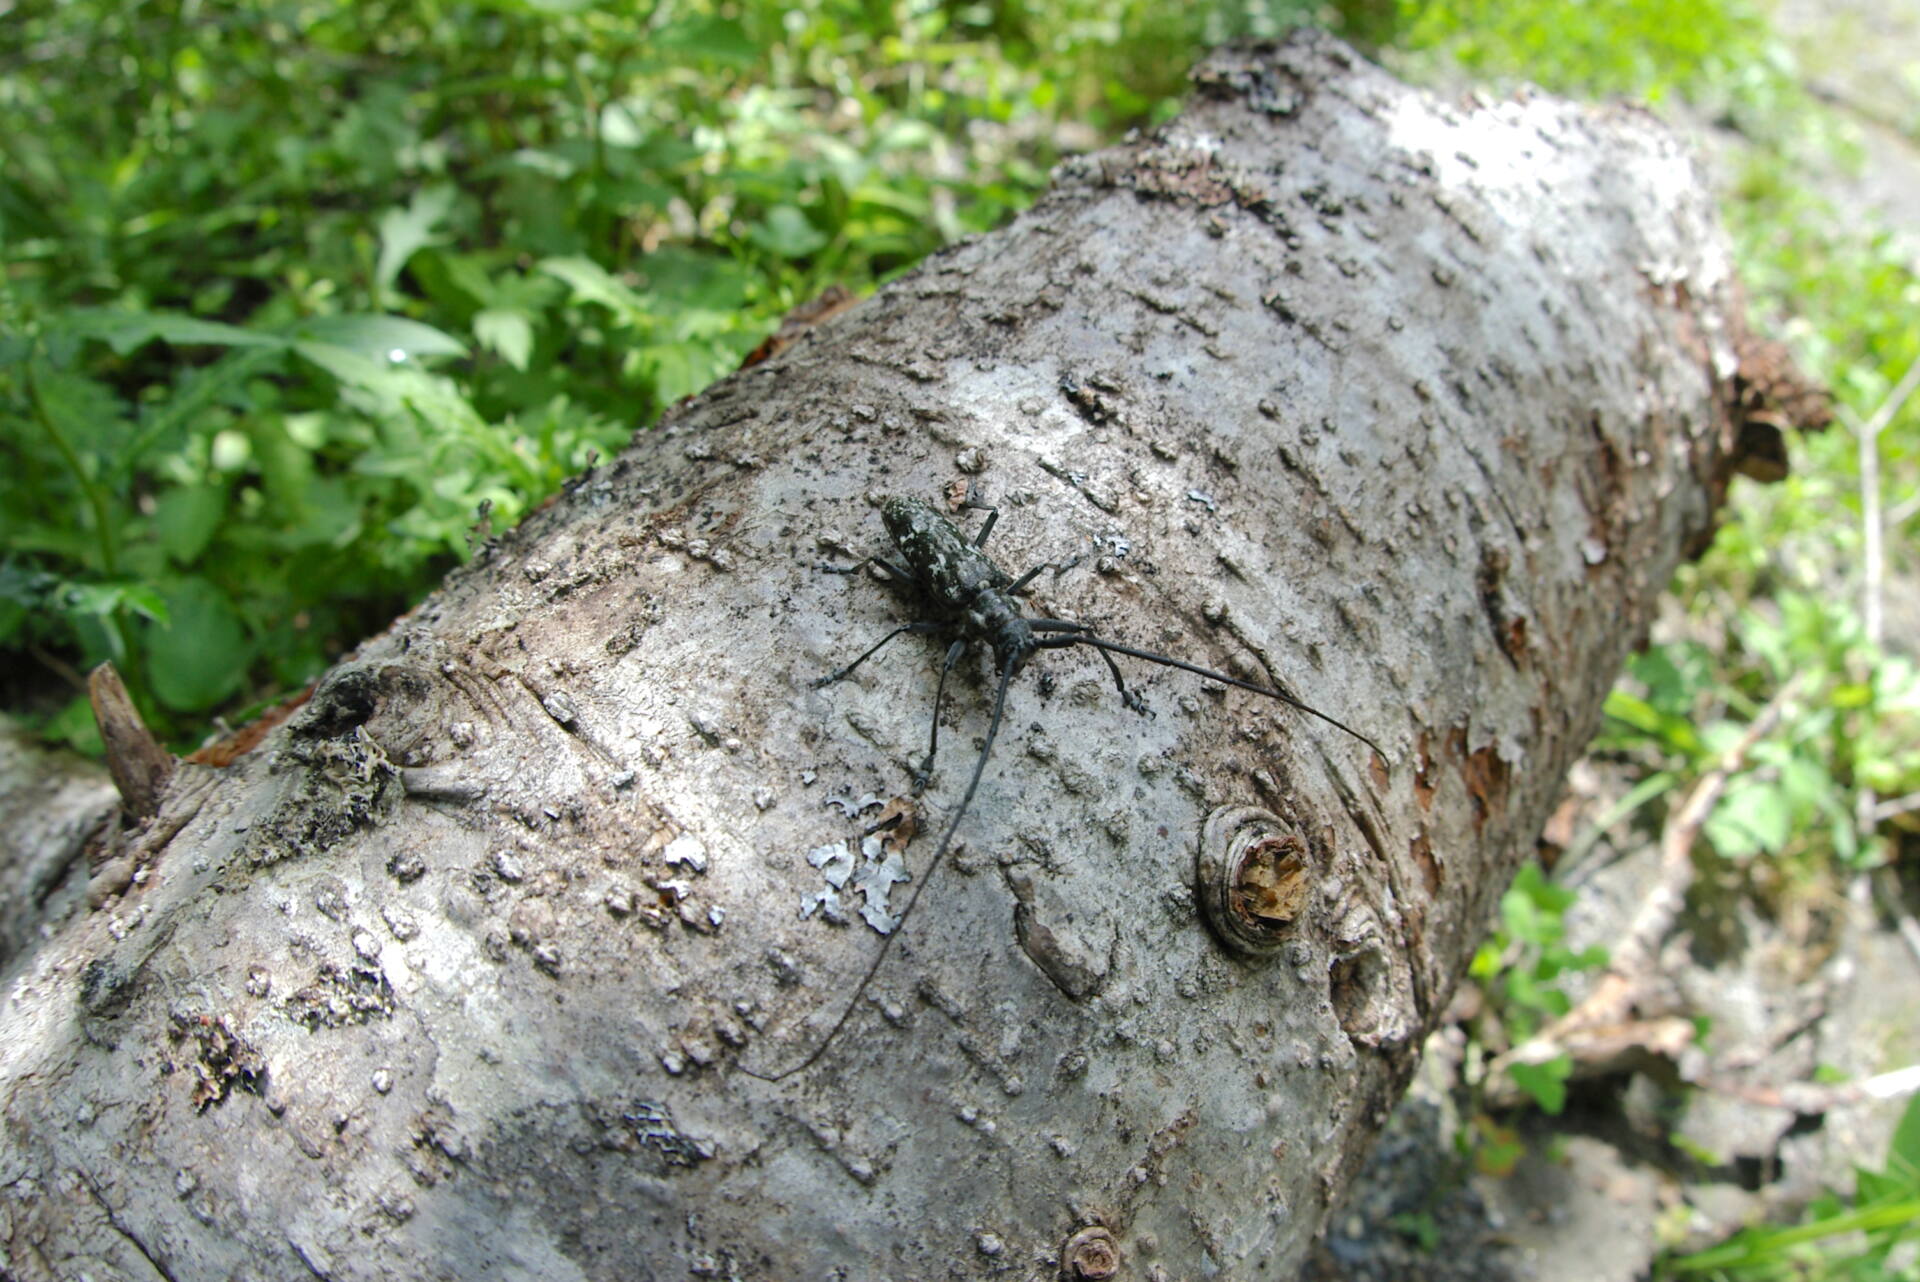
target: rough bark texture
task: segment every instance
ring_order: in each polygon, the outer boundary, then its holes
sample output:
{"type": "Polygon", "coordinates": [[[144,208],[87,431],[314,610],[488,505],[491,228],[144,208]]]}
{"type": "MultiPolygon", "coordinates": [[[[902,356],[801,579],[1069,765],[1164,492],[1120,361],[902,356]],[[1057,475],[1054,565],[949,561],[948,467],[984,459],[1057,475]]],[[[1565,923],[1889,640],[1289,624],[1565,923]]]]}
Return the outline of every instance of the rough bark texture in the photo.
{"type": "Polygon", "coordinates": [[[1739,316],[1724,245],[1690,161],[1648,117],[1536,99],[1446,106],[1405,88],[1320,36],[1207,62],[1190,111],[1160,135],[1064,166],[1049,197],[1002,232],[962,244],[695,401],[509,536],[325,679],[309,705],[226,771],[181,766],[126,895],[71,921],[13,973],[0,1052],[0,1247],[16,1277],[850,1278],[1099,1277],[1289,1277],[1396,1094],[1672,569],[1704,537],[1737,455],[1739,316]],[[1092,655],[1042,655],[1014,687],[999,749],[954,854],[843,1034],[814,1068],[776,1085],[752,1079],[812,1050],[882,942],[859,910],[880,907],[900,827],[863,837],[890,800],[917,810],[903,860],[918,877],[986,726],[983,669],[963,664],[940,772],[919,803],[906,795],[932,701],[938,646],[905,637],[836,687],[809,686],[914,609],[872,579],[818,572],[880,546],[877,497],[939,494],[972,479],[1004,508],[990,551],[1013,572],[1045,560],[1035,610],[1293,691],[1379,740],[1387,756],[1266,699],[1132,664],[1157,716],[1124,710],[1092,655]],[[1261,956],[1231,951],[1205,922],[1198,874],[1237,827],[1258,810],[1302,910],[1261,956]],[[827,890],[836,846],[854,866],[839,925],[800,908],[827,890]]]}

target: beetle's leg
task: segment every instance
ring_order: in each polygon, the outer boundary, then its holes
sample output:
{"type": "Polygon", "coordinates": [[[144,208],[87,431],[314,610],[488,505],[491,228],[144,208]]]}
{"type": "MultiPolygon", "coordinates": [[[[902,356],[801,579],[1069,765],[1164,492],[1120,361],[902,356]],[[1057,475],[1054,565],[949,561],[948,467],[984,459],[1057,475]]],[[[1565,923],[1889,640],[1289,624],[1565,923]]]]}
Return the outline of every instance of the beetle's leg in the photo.
{"type": "Polygon", "coordinates": [[[849,675],[862,663],[895,637],[903,633],[916,633],[923,634],[947,630],[950,625],[942,621],[923,621],[900,626],[891,631],[850,663],[835,671],[810,683],[812,688],[817,689],[835,683],[849,675]]]}
{"type": "Polygon", "coordinates": [[[839,566],[826,562],[817,563],[817,568],[823,572],[842,575],[851,575],[870,565],[877,566],[891,578],[910,583],[915,581],[915,576],[909,571],[892,561],[882,556],[874,555],[865,558],[849,566],[839,566]]]}
{"type": "Polygon", "coordinates": [[[983,525],[973,541],[976,548],[984,546],[989,535],[997,522],[999,512],[996,507],[986,507],[987,516],[983,525]]]}
{"type": "Polygon", "coordinates": [[[905,583],[914,583],[918,578],[911,571],[882,556],[874,556],[869,558],[870,562],[877,565],[891,577],[905,583]]]}
{"type": "Polygon", "coordinates": [[[1043,562],[1031,568],[1016,580],[1005,591],[1008,596],[1018,595],[1039,573],[1048,568],[1050,563],[1043,562]]]}
{"type": "Polygon", "coordinates": [[[929,780],[936,755],[938,735],[945,688],[950,673],[965,650],[966,642],[965,637],[954,640],[949,647],[942,665],[934,704],[928,751],[923,762],[916,771],[913,784],[913,792],[916,796],[923,792],[929,780]]]}
{"type": "MultiPolygon", "coordinates": [[[[1063,620],[1043,619],[1027,619],[1028,626],[1037,633],[1054,633],[1035,642],[1039,648],[1062,648],[1081,643],[1090,630],[1087,625],[1063,620]]],[[[1138,713],[1152,715],[1143,697],[1127,688],[1117,664],[1106,650],[1096,647],[1109,668],[1125,707],[1138,713]]]]}
{"type": "Polygon", "coordinates": [[[998,518],[998,507],[977,497],[977,482],[970,482],[965,496],[960,505],[963,509],[985,511],[987,515],[985,522],[973,540],[973,545],[977,548],[984,545],[998,518]]]}

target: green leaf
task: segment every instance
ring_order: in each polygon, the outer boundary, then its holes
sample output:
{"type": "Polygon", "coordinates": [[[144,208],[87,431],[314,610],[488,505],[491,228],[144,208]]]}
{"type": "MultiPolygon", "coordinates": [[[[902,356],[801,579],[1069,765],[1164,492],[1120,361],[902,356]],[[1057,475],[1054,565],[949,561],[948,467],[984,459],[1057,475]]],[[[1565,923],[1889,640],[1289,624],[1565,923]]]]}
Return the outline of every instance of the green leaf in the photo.
{"type": "Polygon", "coordinates": [[[441,247],[416,254],[410,265],[412,279],[441,314],[453,313],[464,314],[473,308],[494,304],[496,289],[485,264],[479,256],[451,253],[441,247]]]}
{"type": "Polygon", "coordinates": [[[325,342],[299,342],[294,349],[300,356],[327,372],[340,382],[350,387],[371,388],[380,387],[391,369],[383,357],[369,355],[325,342]]]}
{"type": "Polygon", "coordinates": [[[779,205],[769,210],[765,218],[751,227],[748,238],[757,246],[780,257],[790,259],[806,257],[828,244],[829,237],[811,224],[801,210],[791,205],[779,205]]]}
{"type": "Polygon", "coordinates": [[[496,352],[514,368],[523,371],[527,370],[533,342],[533,332],[530,317],[523,311],[499,308],[488,308],[476,314],[473,324],[475,337],[484,346],[496,352]]]}
{"type": "Polygon", "coordinates": [[[112,390],[99,382],[65,370],[51,370],[36,365],[32,378],[32,387],[39,410],[44,413],[55,440],[70,470],[80,469],[73,479],[84,482],[99,476],[104,455],[111,455],[124,437],[125,406],[112,390]]]}
{"type": "Polygon", "coordinates": [[[1506,982],[1512,1003],[1527,1010],[1539,1010],[1542,1005],[1542,991],[1531,973],[1526,970],[1515,968],[1506,973],[1506,982]]]}
{"type": "Polygon", "coordinates": [[[1552,1060],[1536,1065],[1515,1062],[1508,1065],[1508,1070],[1516,1086],[1533,1099],[1549,1115],[1558,1115],[1564,1108],[1567,1096],[1566,1085],[1572,1069],[1572,1056],[1564,1052],[1552,1060]]]}
{"type": "MultiPolygon", "coordinates": [[[[1724,1244],[1687,1256],[1667,1260],[1665,1267],[1674,1273],[1721,1272],[1748,1263],[1779,1259],[1787,1249],[1849,1233],[1908,1230],[1920,1217],[1920,1197],[1891,1203],[1882,1203],[1848,1212],[1822,1216],[1809,1223],[1777,1229],[1762,1227],[1744,1229],[1724,1244]]],[[[1880,1271],[1863,1277],[1888,1278],[1894,1276],[1880,1271]]]]}
{"type": "Polygon", "coordinates": [[[276,368],[283,359],[284,347],[276,341],[272,347],[254,347],[227,353],[207,366],[187,373],[176,381],[169,398],[157,405],[142,405],[142,416],[133,440],[115,457],[112,475],[115,486],[121,485],[151,451],[176,446],[180,437],[197,428],[203,428],[220,406],[248,396],[243,385],[257,375],[276,368]]]}
{"type": "Polygon", "coordinates": [[[1662,720],[1661,714],[1645,700],[1617,689],[1609,692],[1603,704],[1603,714],[1650,735],[1658,735],[1662,720]]]}
{"type": "Polygon", "coordinates": [[[176,564],[184,566],[198,558],[211,540],[226,510],[226,493],[223,487],[193,485],[173,488],[160,495],[156,501],[153,516],[155,536],[161,547],[176,564]]]}
{"type": "Polygon", "coordinates": [[[650,319],[650,308],[645,297],[631,287],[611,276],[603,267],[588,258],[548,258],[537,265],[541,270],[561,280],[571,287],[575,301],[599,304],[614,312],[617,318],[629,324],[642,324],[650,319]]]}
{"type": "Polygon", "coordinates": [[[650,43],[653,53],[670,55],[669,60],[674,62],[703,61],[738,68],[750,67],[758,63],[760,50],[738,21],[720,17],[694,16],[669,23],[654,33],[650,43]]]}
{"type": "Polygon", "coordinates": [[[1652,647],[1630,661],[1629,668],[1633,676],[1647,687],[1650,702],[1665,712],[1683,717],[1691,710],[1695,696],[1700,690],[1712,687],[1714,674],[1706,650],[1699,645],[1682,642],[1652,647]]]}
{"type": "Polygon", "coordinates": [[[289,521],[278,533],[275,542],[283,549],[291,551],[312,547],[344,548],[361,529],[361,506],[346,483],[339,478],[321,477],[311,480],[301,487],[297,507],[288,513],[289,521]]]}
{"type": "Polygon", "coordinates": [[[62,326],[74,333],[107,342],[116,354],[124,356],[151,341],[159,340],[178,345],[281,346],[283,339],[233,326],[170,313],[92,309],[73,309],[62,318],[62,326]]]}
{"type": "Polygon", "coordinates": [[[70,614],[108,617],[123,607],[164,627],[169,617],[168,604],[153,588],[142,584],[119,582],[67,583],[57,590],[56,598],[70,614]]]}
{"type": "Polygon", "coordinates": [[[57,582],[53,576],[43,571],[27,568],[8,560],[0,562],[0,645],[10,644],[45,607],[47,593],[57,582]]]}
{"type": "Polygon", "coordinates": [[[1730,859],[1741,859],[1760,853],[1779,853],[1785,846],[1792,832],[1792,809],[1786,794],[1781,788],[1746,775],[1730,785],[1704,826],[1704,833],[1720,855],[1730,859]]]}
{"type": "Polygon", "coordinates": [[[147,650],[149,679],[155,695],[169,708],[187,712],[206,709],[238,691],[254,656],[237,614],[224,594],[202,579],[189,579],[178,582],[166,593],[169,624],[149,630],[147,650]]]}
{"type": "Polygon", "coordinates": [[[88,696],[83,694],[70,699],[60,712],[49,720],[42,732],[46,737],[56,742],[63,742],[75,750],[87,755],[97,757],[104,753],[104,746],[88,696]]]}
{"type": "Polygon", "coordinates": [[[521,11],[548,16],[560,16],[577,13],[592,7],[595,0],[486,0],[486,6],[508,12],[521,11]]]}
{"type": "Polygon", "coordinates": [[[1389,1217],[1387,1224],[1402,1236],[1413,1242],[1417,1250],[1424,1254],[1431,1254],[1438,1250],[1442,1239],[1441,1229],[1436,1218],[1430,1211],[1402,1212],[1389,1217]]]}
{"type": "Polygon", "coordinates": [[[1849,710],[1870,707],[1873,702],[1873,689],[1871,684],[1866,682],[1843,682],[1834,686],[1829,693],[1828,700],[1831,707],[1849,710]]]}
{"type": "Polygon", "coordinates": [[[1535,906],[1556,917],[1562,914],[1577,898],[1574,892],[1550,882],[1539,864],[1531,862],[1523,865],[1516,875],[1508,893],[1523,898],[1531,906],[1535,906]]]}
{"type": "Polygon", "coordinates": [[[359,356],[397,364],[409,359],[442,356],[464,357],[468,352],[464,345],[439,329],[399,316],[371,314],[314,317],[300,321],[290,328],[288,336],[299,343],[322,344],[342,349],[359,356]]]}
{"type": "Polygon", "coordinates": [[[1565,964],[1567,969],[1575,971],[1586,971],[1604,968],[1610,964],[1611,956],[1610,951],[1605,945],[1592,944],[1567,958],[1565,964]]]}
{"type": "Polygon", "coordinates": [[[1778,785],[1784,797],[1793,808],[1804,812],[1826,804],[1830,799],[1836,799],[1838,791],[1831,776],[1821,761],[1799,754],[1793,754],[1780,763],[1778,785]]]}
{"type": "MultiPolygon", "coordinates": [[[[1876,1202],[1894,1201],[1910,1191],[1903,1182],[1884,1173],[1856,1167],[1854,1195],[1859,1204],[1866,1205],[1876,1202]]],[[[1910,1192],[1920,1193],[1920,1188],[1910,1192]]]]}
{"type": "Polygon", "coordinates": [[[1617,688],[1609,693],[1603,707],[1605,715],[1653,738],[1660,747],[1696,757],[1702,749],[1699,734],[1687,718],[1661,710],[1649,702],[1617,688]]]}
{"type": "Polygon", "coordinates": [[[1508,891],[1503,895],[1500,904],[1502,920],[1509,934],[1523,942],[1537,942],[1540,936],[1539,915],[1534,900],[1517,888],[1508,891]]]}
{"type": "Polygon", "coordinates": [[[1914,1196],[1920,1196],[1920,1094],[1910,1099],[1902,1114],[1889,1146],[1886,1171],[1904,1181],[1914,1196]]]}
{"type": "Polygon", "coordinates": [[[390,288],[414,252],[437,241],[439,226],[452,208],[457,192],[451,184],[437,184],[418,191],[406,209],[392,208],[381,216],[378,225],[381,247],[375,274],[376,286],[383,291],[390,288]]]}
{"type": "Polygon", "coordinates": [[[702,390],[725,370],[710,348],[696,344],[661,344],[647,347],[638,353],[638,363],[652,382],[657,396],[663,405],[672,403],[702,390]]]}

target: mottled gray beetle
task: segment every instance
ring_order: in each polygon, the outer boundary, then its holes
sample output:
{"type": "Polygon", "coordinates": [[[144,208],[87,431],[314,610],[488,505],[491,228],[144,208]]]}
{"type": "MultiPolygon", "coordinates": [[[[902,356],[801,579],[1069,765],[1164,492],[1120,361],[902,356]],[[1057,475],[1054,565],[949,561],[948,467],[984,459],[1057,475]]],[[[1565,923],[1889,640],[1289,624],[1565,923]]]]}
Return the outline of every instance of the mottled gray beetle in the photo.
{"type": "Polygon", "coordinates": [[[820,1059],[850,1018],[939,866],[978,788],[999,730],[1009,683],[1036,651],[1084,644],[1101,652],[1126,707],[1145,713],[1145,702],[1128,690],[1112,655],[1120,654],[1187,671],[1204,678],[1272,698],[1335,726],[1385,756],[1374,740],[1283,691],[1096,636],[1085,623],[1023,615],[1016,599],[1045,567],[1044,563],[1013,579],[981,550],[998,518],[998,509],[969,501],[968,505],[988,512],[983,526],[972,540],[930,504],[912,497],[891,497],[881,503],[882,519],[904,565],[879,555],[867,558],[894,578],[915,586],[937,617],[898,626],[849,663],[812,683],[818,689],[844,678],[902,633],[953,634],[940,670],[927,756],[915,773],[915,793],[927,783],[937,749],[939,723],[948,675],[971,643],[982,643],[993,652],[1000,673],[987,734],[966,788],[931,858],[895,926],[822,1042],[802,1060],[781,1072],[765,1075],[741,1065],[741,1071],[761,1080],[778,1082],[807,1069],[820,1059]]]}

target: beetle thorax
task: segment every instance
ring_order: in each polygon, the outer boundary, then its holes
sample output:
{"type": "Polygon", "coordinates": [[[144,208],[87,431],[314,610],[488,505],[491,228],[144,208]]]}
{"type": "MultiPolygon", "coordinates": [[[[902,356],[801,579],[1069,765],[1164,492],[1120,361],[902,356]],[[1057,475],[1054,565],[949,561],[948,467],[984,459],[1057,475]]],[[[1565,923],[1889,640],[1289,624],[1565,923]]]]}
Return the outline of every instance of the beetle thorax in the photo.
{"type": "Polygon", "coordinates": [[[1012,600],[999,591],[985,591],[978,595],[966,613],[966,630],[990,646],[999,662],[1003,664],[1012,656],[1017,672],[1036,649],[1035,638],[1031,628],[1012,600]]]}

